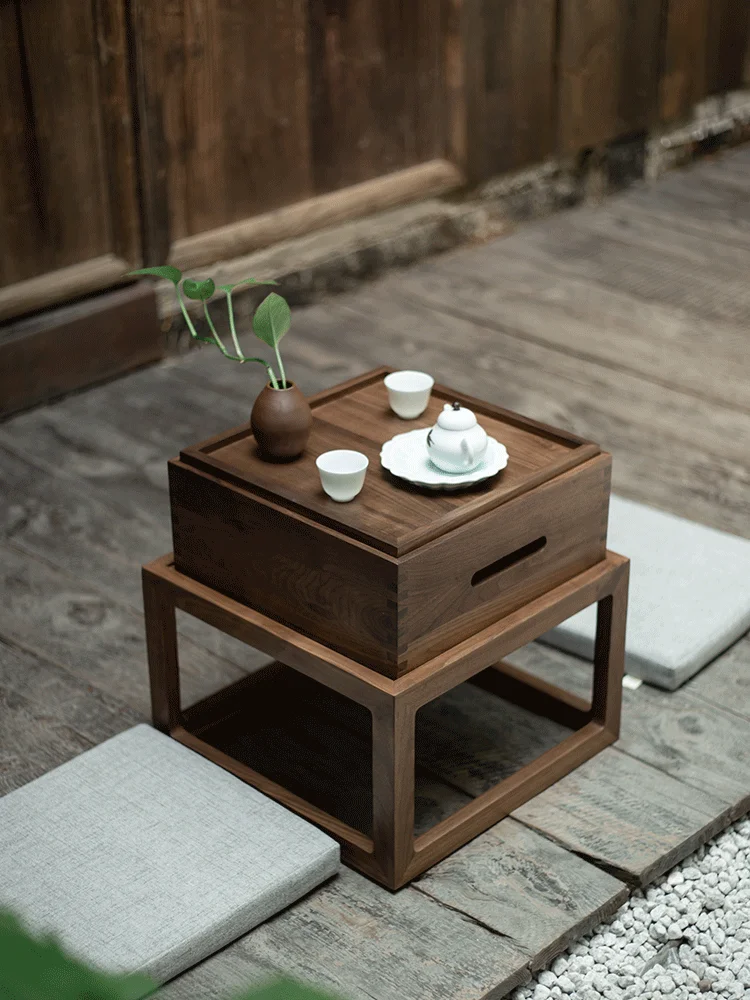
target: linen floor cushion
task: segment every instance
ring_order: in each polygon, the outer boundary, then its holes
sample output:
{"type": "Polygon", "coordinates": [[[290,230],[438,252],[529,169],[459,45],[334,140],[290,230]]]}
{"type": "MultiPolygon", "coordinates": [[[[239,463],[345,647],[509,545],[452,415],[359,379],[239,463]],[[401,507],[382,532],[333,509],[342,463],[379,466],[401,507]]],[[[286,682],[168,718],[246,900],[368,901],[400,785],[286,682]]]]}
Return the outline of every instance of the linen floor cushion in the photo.
{"type": "Polygon", "coordinates": [[[0,799],[0,908],[10,909],[35,932],[54,932],[69,952],[106,972],[141,972],[161,984],[219,949],[301,897],[339,869],[339,845],[323,832],[204,758],[147,725],[137,725],[0,799]]]}
{"type": "MultiPolygon", "coordinates": [[[[675,690],[750,628],[750,540],[713,529],[612,494],[609,515],[608,547],[631,558],[626,644],[626,672],[666,689],[675,690]]],[[[542,642],[588,658],[593,658],[596,611],[595,605],[575,615],[540,638],[542,642]]]]}

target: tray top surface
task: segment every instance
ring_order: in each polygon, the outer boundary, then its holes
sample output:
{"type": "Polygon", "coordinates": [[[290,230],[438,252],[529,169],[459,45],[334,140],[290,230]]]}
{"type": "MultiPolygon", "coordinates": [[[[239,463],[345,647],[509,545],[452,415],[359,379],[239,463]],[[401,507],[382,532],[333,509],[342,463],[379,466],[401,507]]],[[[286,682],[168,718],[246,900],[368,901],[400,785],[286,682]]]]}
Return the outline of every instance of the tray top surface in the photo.
{"type": "Polygon", "coordinates": [[[314,419],[308,446],[301,458],[289,463],[266,462],[258,457],[249,423],[180,453],[182,461],[397,558],[404,554],[512,498],[599,454],[600,448],[593,443],[436,384],[426,411],[416,420],[402,420],[390,410],[383,378],[391,369],[385,367],[363,375],[310,398],[314,419]],[[432,492],[398,480],[380,466],[381,445],[396,434],[434,424],[444,404],[456,400],[472,409],[487,433],[505,445],[509,454],[508,466],[492,479],[464,491],[453,493],[432,492]],[[341,448],[358,450],[370,459],[363,490],[352,502],[336,503],[322,491],[315,460],[322,452],[341,448]]]}

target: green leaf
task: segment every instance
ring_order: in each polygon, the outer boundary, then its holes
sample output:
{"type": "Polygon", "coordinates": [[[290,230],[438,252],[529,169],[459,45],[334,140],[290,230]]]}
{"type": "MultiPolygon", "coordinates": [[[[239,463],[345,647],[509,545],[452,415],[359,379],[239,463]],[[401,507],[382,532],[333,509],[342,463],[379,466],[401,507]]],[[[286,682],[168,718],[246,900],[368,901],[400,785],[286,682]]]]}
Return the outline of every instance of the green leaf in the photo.
{"type": "Polygon", "coordinates": [[[6,1000],[77,1000],[85,996],[89,1000],[137,1000],[156,991],[156,984],[141,976],[111,976],[92,969],[66,953],[52,936],[36,938],[9,913],[0,913],[0,995],[6,1000]]]}
{"type": "Polygon", "coordinates": [[[261,303],[256,310],[253,320],[253,329],[257,337],[274,349],[277,345],[291,325],[291,314],[290,309],[285,299],[276,293],[270,293],[261,303]]]}
{"type": "Polygon", "coordinates": [[[220,290],[230,294],[236,287],[244,285],[278,285],[277,281],[271,279],[263,280],[258,280],[251,277],[238,282],[234,284],[230,284],[219,286],[220,290]]]}
{"type": "Polygon", "coordinates": [[[163,266],[149,267],[129,272],[128,276],[150,275],[168,280],[172,282],[177,287],[182,277],[182,272],[175,267],[168,265],[163,266]]]}
{"type": "Polygon", "coordinates": [[[199,301],[206,301],[211,298],[215,291],[215,285],[213,280],[209,278],[202,281],[186,278],[183,282],[183,290],[188,298],[199,301]]]}

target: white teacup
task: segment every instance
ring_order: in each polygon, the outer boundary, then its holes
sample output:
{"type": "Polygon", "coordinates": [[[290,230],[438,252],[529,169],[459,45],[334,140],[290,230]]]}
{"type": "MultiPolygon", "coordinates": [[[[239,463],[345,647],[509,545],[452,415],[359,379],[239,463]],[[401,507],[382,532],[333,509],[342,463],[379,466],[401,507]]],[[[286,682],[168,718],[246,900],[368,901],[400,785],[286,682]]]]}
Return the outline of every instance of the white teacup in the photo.
{"type": "Polygon", "coordinates": [[[337,502],[348,502],[358,495],[362,488],[369,461],[366,455],[356,451],[343,449],[329,451],[322,454],[316,459],[316,465],[319,471],[322,486],[327,495],[337,502]]]}
{"type": "Polygon", "coordinates": [[[434,382],[433,378],[427,373],[409,370],[403,370],[388,374],[384,380],[388,395],[391,408],[398,416],[404,419],[413,419],[421,415],[427,407],[434,382]]]}

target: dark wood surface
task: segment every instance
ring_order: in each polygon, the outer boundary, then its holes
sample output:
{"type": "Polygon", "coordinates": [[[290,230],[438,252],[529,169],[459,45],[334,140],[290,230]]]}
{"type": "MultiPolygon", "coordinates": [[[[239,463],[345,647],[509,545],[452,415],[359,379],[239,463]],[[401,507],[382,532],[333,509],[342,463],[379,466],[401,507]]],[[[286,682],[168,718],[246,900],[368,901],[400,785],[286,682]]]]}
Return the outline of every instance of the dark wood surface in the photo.
{"type": "Polygon", "coordinates": [[[390,369],[384,368],[350,382],[348,390],[339,387],[312,400],[314,423],[310,441],[302,458],[292,463],[268,463],[257,454],[250,427],[240,427],[217,439],[181,449],[181,461],[269,499],[397,557],[523,493],[598,454],[598,446],[552,427],[546,427],[447,387],[435,385],[426,411],[415,420],[403,420],[391,412],[383,379],[390,369]],[[512,457],[507,467],[484,489],[449,494],[404,488],[380,467],[380,447],[394,435],[434,424],[444,405],[457,399],[474,410],[489,435],[504,443],[512,457]],[[335,447],[361,450],[370,460],[369,473],[363,493],[351,503],[339,504],[324,496],[315,464],[316,456],[335,447]]]}
{"type": "Polygon", "coordinates": [[[616,137],[646,129],[655,120],[660,56],[662,0],[641,0],[631,5],[617,0],[572,0],[560,6],[559,40],[558,143],[561,152],[572,153],[587,147],[596,146],[616,137]]]}
{"type": "MultiPolygon", "coordinates": [[[[395,891],[617,739],[620,724],[629,562],[610,551],[599,563],[421,666],[406,679],[390,680],[178,572],[169,554],[142,568],[153,725],[321,827],[340,840],[344,861],[395,891]],[[510,719],[499,742],[504,747],[526,742],[522,755],[513,754],[505,771],[494,770],[496,780],[424,831],[424,818],[416,816],[417,743],[420,739],[431,756],[442,740],[425,725],[439,697],[494,666],[494,659],[545,633],[553,625],[595,601],[598,607],[591,704],[580,706],[573,733],[563,726],[550,744],[523,741],[529,731],[510,719]],[[184,610],[280,658],[275,662],[183,713],[175,610],[184,610]],[[320,704],[332,703],[327,727],[342,730],[347,716],[360,728],[358,742],[345,753],[347,777],[335,768],[343,747],[320,749],[320,704]],[[285,766],[284,757],[305,761],[301,773],[285,766]],[[295,733],[291,747],[282,730],[285,724],[295,733]],[[303,674],[301,680],[289,680],[289,666],[303,674]],[[305,733],[319,744],[305,750],[305,733]],[[419,728],[415,715],[423,709],[419,728]]],[[[509,701],[543,717],[571,719],[571,699],[550,685],[540,700],[538,683],[528,684],[522,672],[514,669],[509,701]]],[[[505,671],[500,664],[496,684],[480,682],[492,702],[503,702],[505,671]]]]}
{"type": "Polygon", "coordinates": [[[167,348],[156,308],[156,298],[152,287],[138,285],[107,293],[24,320],[0,327],[0,415],[4,415],[48,400],[162,358],[167,348]]]}
{"type": "MultiPolygon", "coordinates": [[[[488,247],[458,252],[368,287],[296,313],[295,330],[283,343],[287,368],[308,394],[382,364],[424,368],[459,389],[601,443],[613,456],[613,488],[620,494],[735,533],[747,535],[750,415],[742,357],[732,347],[750,323],[750,310],[742,293],[747,271],[746,149],[629,192],[610,206],[620,217],[649,215],[660,233],[657,254],[646,226],[634,227],[629,244],[614,242],[607,271],[582,267],[576,242],[582,212],[569,213],[562,228],[545,221],[488,247]],[[562,254],[539,259],[537,231],[549,229],[574,266],[560,267],[562,254]],[[632,283],[632,245],[648,256],[651,280],[632,283]],[[684,296],[691,279],[700,283],[701,296],[684,296]],[[736,276],[728,298],[727,274],[736,276]]],[[[170,546],[165,462],[185,445],[246,421],[264,374],[203,350],[0,423],[0,522],[3,607],[0,625],[0,783],[10,790],[126,726],[149,717],[138,565],[170,546]]],[[[535,819],[536,835],[568,852],[554,867],[568,889],[562,898],[558,882],[524,882],[538,855],[532,839],[528,863],[492,850],[472,857],[466,873],[490,871],[495,882],[481,885],[484,903],[457,895],[464,876],[444,878],[432,897],[416,882],[394,896],[348,868],[339,877],[166,987],[169,1000],[236,993],[276,972],[298,976],[354,1000],[452,1000],[502,996],[533,963],[549,961],[565,935],[594,924],[609,892],[599,873],[609,867],[631,883],[667,868],[744,806],[743,776],[732,758],[750,715],[750,647],[746,636],[679,691],[680,706],[653,729],[652,690],[625,691],[622,734],[628,740],[627,767],[618,767],[616,795],[607,775],[580,786],[597,831],[614,831],[601,845],[560,823],[558,806],[535,819]],[[518,913],[513,941],[488,929],[518,913]],[[652,816],[654,820],[634,827],[631,816],[652,816]],[[329,961],[334,937],[338,960],[329,961]],[[633,805],[623,817],[622,798],[633,805]]],[[[178,611],[185,705],[247,675],[264,658],[178,611]]],[[[460,783],[493,780],[487,742],[502,729],[502,716],[484,719],[482,698],[447,711],[447,695],[440,716],[460,747],[477,746],[477,764],[463,757],[460,783]]],[[[532,644],[509,659],[586,699],[590,698],[591,666],[532,644]]],[[[447,751],[437,772],[416,776],[435,806],[418,805],[417,814],[444,818],[471,797],[453,784],[447,751]]],[[[549,721],[529,735],[555,743],[560,725],[549,721]]],[[[458,864],[479,838],[441,864],[458,864]]],[[[506,751],[523,757],[528,750],[523,739],[506,751]]],[[[507,710],[523,729],[524,711],[509,705],[507,710]]],[[[502,837],[512,820],[504,820],[492,830],[502,837]]],[[[598,758],[621,754],[615,745],[598,758]]],[[[609,206],[597,210],[612,223],[609,206]]]]}
{"type": "Polygon", "coordinates": [[[7,0],[0,11],[0,125],[5,140],[0,155],[0,317],[12,318],[116,285],[144,253],[149,264],[172,259],[183,267],[204,267],[331,223],[472,183],[567,155],[575,156],[666,123],[681,123],[705,96],[734,90],[746,83],[750,14],[746,0],[565,0],[412,0],[407,4],[374,0],[280,0],[255,7],[226,0],[155,5],[143,0],[95,0],[84,9],[59,15],[52,0],[7,0]],[[357,185],[391,181],[386,192],[351,194],[357,185]],[[314,200],[325,194],[335,199],[323,207],[314,200]],[[417,181],[404,175],[423,169],[417,181]]]}
{"type": "Polygon", "coordinates": [[[604,558],[611,460],[593,443],[437,384],[426,411],[418,420],[402,421],[389,409],[383,367],[312,397],[313,429],[305,453],[292,463],[270,463],[258,455],[251,429],[246,425],[184,450],[169,466],[174,558],[177,570],[296,629],[390,677],[398,677],[604,558]],[[443,494],[409,486],[388,473],[380,464],[380,448],[392,435],[433,423],[448,400],[457,400],[474,409],[486,431],[509,449],[509,466],[488,482],[466,492],[443,494]],[[363,490],[351,503],[339,504],[324,495],[315,461],[320,453],[337,448],[362,449],[370,462],[363,490]],[[248,559],[254,559],[254,572],[247,574],[248,559]]]}

